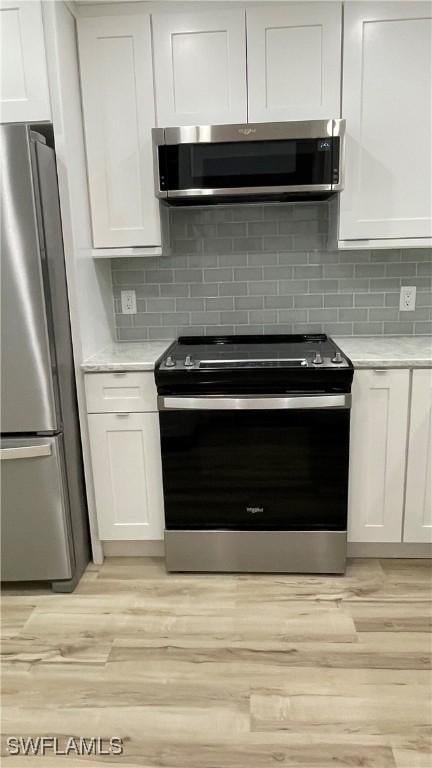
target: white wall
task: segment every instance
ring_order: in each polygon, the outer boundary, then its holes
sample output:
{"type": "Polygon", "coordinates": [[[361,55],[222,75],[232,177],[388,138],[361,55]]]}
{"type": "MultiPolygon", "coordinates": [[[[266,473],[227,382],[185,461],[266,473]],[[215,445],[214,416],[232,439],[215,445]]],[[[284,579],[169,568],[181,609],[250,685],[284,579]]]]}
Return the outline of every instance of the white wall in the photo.
{"type": "Polygon", "coordinates": [[[101,561],[102,552],[97,534],[94,497],[88,440],[86,411],[83,378],[80,368],[82,361],[111,342],[113,338],[113,321],[111,268],[109,260],[93,260],[90,255],[92,244],[83,130],[75,22],[73,5],[59,0],[43,2],[43,15],[47,54],[49,83],[56,150],[69,298],[79,408],[91,530],[94,558],[101,561]]]}

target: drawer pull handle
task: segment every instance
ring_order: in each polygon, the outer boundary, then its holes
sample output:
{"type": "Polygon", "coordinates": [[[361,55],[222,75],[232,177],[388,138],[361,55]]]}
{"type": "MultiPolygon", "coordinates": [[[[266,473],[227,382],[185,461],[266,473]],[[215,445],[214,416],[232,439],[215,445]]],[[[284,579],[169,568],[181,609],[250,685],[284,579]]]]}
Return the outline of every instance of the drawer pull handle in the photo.
{"type": "Polygon", "coordinates": [[[130,416],[130,413],[116,413],[116,416],[120,418],[126,418],[130,416]]]}
{"type": "Polygon", "coordinates": [[[126,370],[121,372],[115,372],[112,374],[116,377],[120,377],[128,375],[127,374],[126,370]]]}
{"type": "Polygon", "coordinates": [[[388,371],[388,369],[373,369],[375,373],[381,374],[383,373],[387,373],[388,371]]]}

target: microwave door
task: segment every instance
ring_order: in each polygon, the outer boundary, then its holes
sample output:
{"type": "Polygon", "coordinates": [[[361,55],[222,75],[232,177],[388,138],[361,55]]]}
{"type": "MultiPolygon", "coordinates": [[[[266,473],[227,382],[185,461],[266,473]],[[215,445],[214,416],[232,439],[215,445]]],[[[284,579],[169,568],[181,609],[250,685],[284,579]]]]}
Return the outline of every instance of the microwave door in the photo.
{"type": "Polygon", "coordinates": [[[166,171],[168,197],[217,195],[274,194],[298,191],[330,191],[332,187],[332,145],[331,140],[325,142],[315,139],[270,141],[243,143],[197,144],[183,144],[160,149],[166,171]],[[325,149],[318,148],[325,143],[325,149]]]}

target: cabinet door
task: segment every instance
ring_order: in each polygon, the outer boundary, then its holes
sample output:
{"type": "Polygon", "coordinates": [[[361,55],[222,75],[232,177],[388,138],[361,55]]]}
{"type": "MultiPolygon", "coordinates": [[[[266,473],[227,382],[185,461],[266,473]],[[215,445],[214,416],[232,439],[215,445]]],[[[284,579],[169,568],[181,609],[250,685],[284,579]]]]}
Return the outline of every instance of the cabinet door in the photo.
{"type": "Polygon", "coordinates": [[[432,541],[432,370],[415,370],[413,373],[407,465],[407,479],[404,530],[404,542],[423,542],[427,543],[432,541]]]}
{"type": "Polygon", "coordinates": [[[432,2],[350,2],[345,4],[342,114],[347,122],[345,168],[345,188],[340,197],[340,239],[426,238],[432,236],[432,190],[430,179],[432,156],[431,128],[432,102],[432,2]]]}
{"type": "Polygon", "coordinates": [[[162,127],[204,124],[242,123],[247,121],[245,16],[244,9],[222,11],[216,10],[203,13],[161,14],[152,16],[157,114],[158,125],[162,127]]]}
{"type": "Polygon", "coordinates": [[[151,45],[150,16],[143,14],[78,19],[78,32],[89,184],[94,247],[161,246],[159,205],[154,193],[151,129],[155,124],[151,45]]]}
{"type": "Polygon", "coordinates": [[[164,519],[159,424],[158,413],[121,413],[117,414],[90,414],[88,418],[99,535],[102,540],[154,540],[163,538],[164,519]]]}
{"type": "Polygon", "coordinates": [[[51,116],[46,63],[44,37],[40,2],[31,2],[20,0],[12,1],[0,0],[0,65],[1,76],[0,99],[0,122],[26,122],[49,121],[51,116]]]}
{"type": "Polygon", "coordinates": [[[341,44],[341,26],[342,14],[341,3],[332,2],[263,4],[247,10],[248,118],[250,122],[337,118],[340,114],[341,44]]]}
{"type": "Polygon", "coordinates": [[[404,499],[404,486],[407,434],[409,387],[409,370],[356,370],[353,380],[350,455],[348,540],[354,542],[401,542],[404,499]]]}

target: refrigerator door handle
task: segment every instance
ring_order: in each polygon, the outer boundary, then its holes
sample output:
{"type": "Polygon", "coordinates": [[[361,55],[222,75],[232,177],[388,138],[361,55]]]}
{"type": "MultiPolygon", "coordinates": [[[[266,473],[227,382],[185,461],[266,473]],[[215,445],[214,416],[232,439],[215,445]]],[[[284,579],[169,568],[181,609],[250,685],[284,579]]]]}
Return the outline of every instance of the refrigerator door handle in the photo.
{"type": "Polygon", "coordinates": [[[48,456],[52,455],[52,448],[50,444],[38,445],[21,447],[0,449],[0,461],[8,460],[25,459],[37,457],[48,456]]]}

